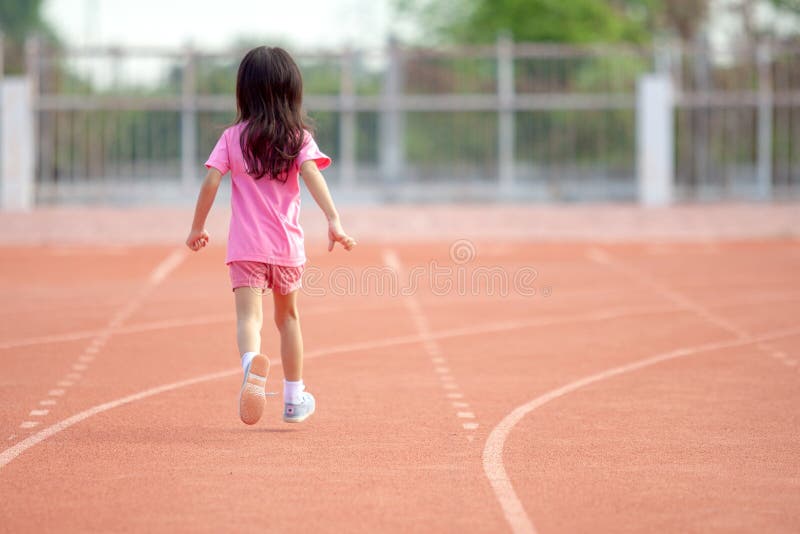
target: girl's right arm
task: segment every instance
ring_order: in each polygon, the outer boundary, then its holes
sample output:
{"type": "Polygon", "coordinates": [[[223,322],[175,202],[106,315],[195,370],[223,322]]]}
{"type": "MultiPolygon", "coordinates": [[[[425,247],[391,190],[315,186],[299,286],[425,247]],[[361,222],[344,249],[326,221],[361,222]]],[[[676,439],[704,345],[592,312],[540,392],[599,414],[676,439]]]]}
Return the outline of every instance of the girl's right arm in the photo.
{"type": "Polygon", "coordinates": [[[216,168],[210,167],[201,187],[198,197],[193,221],[191,229],[185,243],[192,251],[197,251],[206,246],[209,240],[209,235],[205,228],[206,220],[214,201],[221,181],[222,175],[216,168]]]}

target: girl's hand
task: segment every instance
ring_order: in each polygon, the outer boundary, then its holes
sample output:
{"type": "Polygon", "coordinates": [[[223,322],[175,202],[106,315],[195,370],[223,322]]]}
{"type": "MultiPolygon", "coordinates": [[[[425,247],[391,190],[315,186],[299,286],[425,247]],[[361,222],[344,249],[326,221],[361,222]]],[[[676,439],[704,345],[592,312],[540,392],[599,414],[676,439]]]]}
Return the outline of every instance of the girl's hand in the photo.
{"type": "Polygon", "coordinates": [[[329,227],[328,231],[329,243],[328,250],[332,251],[336,242],[340,243],[348,252],[357,244],[355,239],[345,233],[338,218],[329,221],[329,227]]]}
{"type": "Polygon", "coordinates": [[[192,229],[190,233],[185,242],[188,248],[189,248],[193,251],[198,251],[202,248],[206,246],[208,242],[210,237],[208,233],[205,229],[198,230],[192,229]]]}

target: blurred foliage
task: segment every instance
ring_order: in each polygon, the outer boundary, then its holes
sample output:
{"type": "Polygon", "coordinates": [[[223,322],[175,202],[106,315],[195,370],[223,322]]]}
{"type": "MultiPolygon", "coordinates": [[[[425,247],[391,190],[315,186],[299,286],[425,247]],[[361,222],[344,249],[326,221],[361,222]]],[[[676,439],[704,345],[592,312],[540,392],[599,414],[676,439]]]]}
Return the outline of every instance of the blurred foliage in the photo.
{"type": "Polygon", "coordinates": [[[593,0],[395,0],[395,6],[399,16],[411,20],[422,28],[426,39],[439,42],[480,43],[494,42],[499,34],[508,34],[514,41],[527,42],[582,43],[616,43],[620,42],[639,43],[648,42],[655,18],[655,6],[659,4],[659,0],[617,0],[613,1],[593,0]]]}
{"type": "Polygon", "coordinates": [[[41,11],[43,0],[0,0],[0,30],[3,36],[3,61],[6,73],[18,74],[23,72],[25,67],[25,45],[27,38],[36,35],[51,43],[57,43],[58,39],[50,26],[43,20],[41,11]]]}

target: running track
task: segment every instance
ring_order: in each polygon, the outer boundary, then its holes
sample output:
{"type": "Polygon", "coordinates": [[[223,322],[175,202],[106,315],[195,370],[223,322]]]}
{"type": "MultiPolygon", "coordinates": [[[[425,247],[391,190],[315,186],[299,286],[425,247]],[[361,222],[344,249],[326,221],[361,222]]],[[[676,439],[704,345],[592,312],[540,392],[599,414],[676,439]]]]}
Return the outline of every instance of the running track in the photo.
{"type": "MultiPolygon", "coordinates": [[[[453,258],[452,243],[365,244],[351,254],[326,254],[321,246],[308,248],[325,296],[304,295],[301,310],[307,352],[306,381],[318,399],[318,413],[306,424],[291,427],[280,422],[281,403],[273,398],[261,423],[249,428],[237,421],[236,400],[240,378],[235,349],[233,313],[221,246],[191,256],[171,247],[5,247],[0,250],[0,531],[316,531],[320,532],[429,531],[449,532],[708,531],[798,532],[800,523],[800,243],[790,239],[731,242],[637,244],[466,242],[468,257],[453,258]],[[475,294],[457,289],[459,267],[468,275],[482,265],[510,275],[535,267],[534,297],[512,290],[504,298],[481,286],[475,294]],[[452,269],[450,291],[421,278],[415,291],[363,286],[364,270],[398,273],[401,289],[416,268],[428,273],[432,262],[452,269]],[[356,287],[334,295],[327,284],[333,273],[343,285],[351,275],[356,287]]],[[[271,387],[281,390],[276,337],[267,324],[264,349],[272,358],[271,387]]]]}

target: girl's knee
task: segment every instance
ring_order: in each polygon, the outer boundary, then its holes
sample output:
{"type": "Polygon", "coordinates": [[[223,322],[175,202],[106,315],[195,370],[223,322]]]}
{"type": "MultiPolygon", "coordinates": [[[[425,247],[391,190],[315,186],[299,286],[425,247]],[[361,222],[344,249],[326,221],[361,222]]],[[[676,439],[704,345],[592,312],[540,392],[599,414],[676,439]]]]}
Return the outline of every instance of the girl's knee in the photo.
{"type": "Polygon", "coordinates": [[[282,329],[288,326],[295,324],[299,321],[299,313],[296,306],[289,306],[275,311],[274,318],[276,326],[280,329],[282,329]]]}

